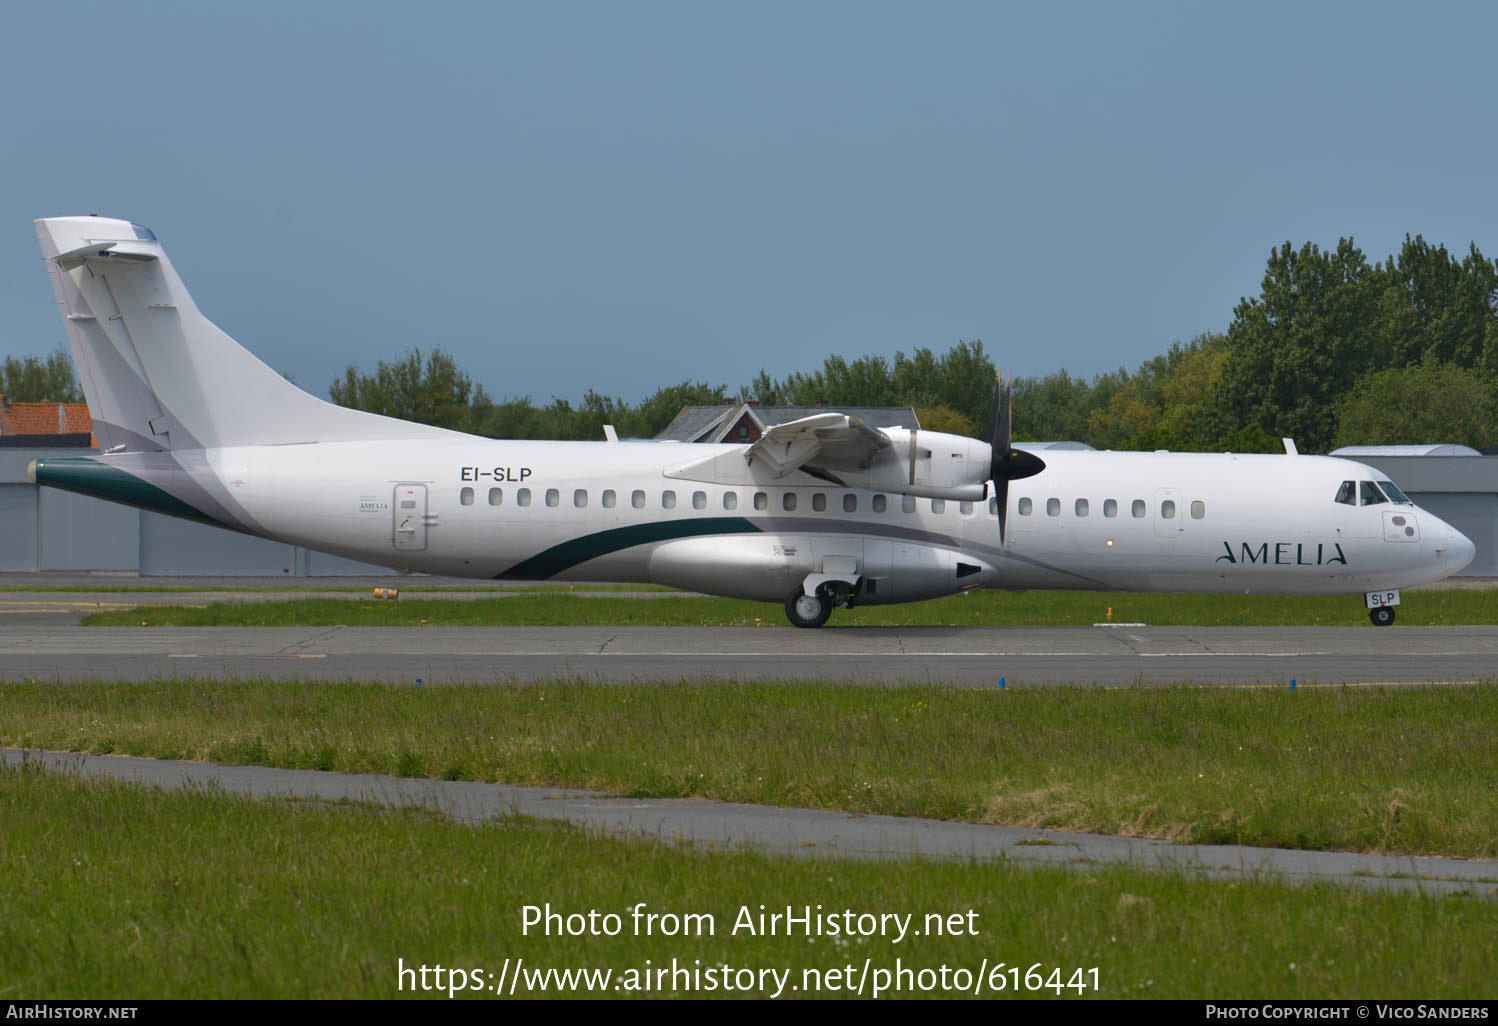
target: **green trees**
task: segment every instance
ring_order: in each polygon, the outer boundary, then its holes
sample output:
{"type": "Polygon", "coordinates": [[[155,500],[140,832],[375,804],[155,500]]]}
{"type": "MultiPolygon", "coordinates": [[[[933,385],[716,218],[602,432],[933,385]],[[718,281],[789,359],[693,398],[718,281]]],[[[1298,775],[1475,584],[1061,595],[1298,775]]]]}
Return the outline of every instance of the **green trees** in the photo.
{"type": "Polygon", "coordinates": [[[849,361],[839,355],[826,358],[821,369],[810,373],[795,372],[778,381],[762,370],[739,394],[741,399],[756,398],[765,406],[813,406],[821,400],[835,406],[877,406],[906,405],[931,408],[947,406],[972,428],[985,428],[992,402],[995,368],[979,340],[961,341],[941,356],[928,348],[918,348],[911,353],[897,352],[892,362],[878,356],[866,356],[849,361]]]}
{"type": "Polygon", "coordinates": [[[75,376],[71,360],[66,350],[60,347],[46,357],[29,356],[23,357],[7,356],[0,365],[0,395],[14,402],[83,402],[83,397],[75,376]]]}
{"type": "Polygon", "coordinates": [[[476,408],[486,407],[490,402],[481,385],[476,389],[468,375],[460,371],[451,357],[438,347],[423,359],[422,351],[416,347],[394,362],[380,361],[374,374],[363,374],[353,365],[348,365],[343,378],[330,384],[329,393],[333,403],[383,415],[456,430],[469,430],[476,408]]]}
{"type": "Polygon", "coordinates": [[[1429,363],[1377,371],[1365,376],[1340,404],[1335,445],[1382,444],[1456,443],[1477,447],[1492,443],[1498,435],[1498,401],[1491,383],[1477,371],[1446,363],[1429,363]]]}
{"type": "Polygon", "coordinates": [[[1491,383],[1498,366],[1498,263],[1485,259],[1474,244],[1460,262],[1445,249],[1408,235],[1399,254],[1372,266],[1351,239],[1341,239],[1335,251],[1323,251],[1310,243],[1294,251],[1287,242],[1270,256],[1260,296],[1240,302],[1228,331],[1229,355],[1215,394],[1218,408],[1230,424],[1259,426],[1271,435],[1292,435],[1306,451],[1325,451],[1339,434],[1338,417],[1345,400],[1355,391],[1391,383],[1395,378],[1368,378],[1378,372],[1432,362],[1479,372],[1491,383]]]}
{"type": "Polygon", "coordinates": [[[590,440],[603,438],[603,424],[613,424],[621,437],[651,437],[664,428],[685,405],[717,405],[727,386],[688,381],[659,389],[637,407],[589,389],[577,408],[568,400],[554,398],[548,406],[535,407],[527,396],[496,402],[457,367],[453,358],[439,347],[424,356],[418,347],[394,362],[380,361],[373,373],[363,373],[353,364],[328,389],[333,402],[348,407],[490,437],[590,440]]]}

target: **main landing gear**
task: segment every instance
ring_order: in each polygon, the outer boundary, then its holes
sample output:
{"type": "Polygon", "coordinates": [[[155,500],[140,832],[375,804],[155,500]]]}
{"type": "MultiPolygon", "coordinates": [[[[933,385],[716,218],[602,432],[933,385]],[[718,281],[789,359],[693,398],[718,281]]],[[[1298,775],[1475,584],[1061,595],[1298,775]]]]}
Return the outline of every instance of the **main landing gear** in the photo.
{"type": "Polygon", "coordinates": [[[1392,625],[1395,621],[1395,608],[1391,606],[1379,606],[1372,608],[1369,612],[1370,618],[1373,624],[1380,627],[1392,625]]]}
{"type": "Polygon", "coordinates": [[[813,594],[807,594],[803,586],[795,589],[787,598],[785,608],[788,619],[793,626],[800,628],[819,628],[826,623],[835,607],[852,608],[855,600],[855,593],[845,581],[830,581],[816,586],[813,594]]]}

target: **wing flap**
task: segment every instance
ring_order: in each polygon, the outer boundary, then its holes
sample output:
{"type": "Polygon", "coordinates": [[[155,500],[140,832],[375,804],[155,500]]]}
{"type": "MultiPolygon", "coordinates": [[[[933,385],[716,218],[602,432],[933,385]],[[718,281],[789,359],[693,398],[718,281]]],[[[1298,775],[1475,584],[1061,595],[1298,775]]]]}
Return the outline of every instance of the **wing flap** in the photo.
{"type": "Polygon", "coordinates": [[[834,471],[866,469],[878,452],[891,444],[890,439],[858,418],[836,413],[815,415],[769,428],[762,437],[748,447],[744,458],[749,462],[762,461],[778,478],[805,466],[834,471]]]}

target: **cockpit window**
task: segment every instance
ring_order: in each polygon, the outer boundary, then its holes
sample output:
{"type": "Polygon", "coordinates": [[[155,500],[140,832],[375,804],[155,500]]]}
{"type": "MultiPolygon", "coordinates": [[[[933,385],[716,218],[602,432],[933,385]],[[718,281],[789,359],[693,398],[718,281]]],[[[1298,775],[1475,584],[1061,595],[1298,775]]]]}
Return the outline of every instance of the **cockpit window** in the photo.
{"type": "Polygon", "coordinates": [[[1373,481],[1360,481],[1360,505],[1366,506],[1384,503],[1388,500],[1373,481]]]}
{"type": "Polygon", "coordinates": [[[1396,486],[1391,481],[1379,481],[1378,485],[1391,502],[1400,503],[1412,504],[1412,500],[1396,486]]]}
{"type": "Polygon", "coordinates": [[[155,235],[150,229],[138,224],[132,223],[131,226],[135,233],[137,238],[141,240],[157,241],[155,235]]]}
{"type": "Polygon", "coordinates": [[[1338,503],[1357,506],[1356,483],[1351,480],[1347,480],[1342,482],[1334,500],[1338,503]]]}

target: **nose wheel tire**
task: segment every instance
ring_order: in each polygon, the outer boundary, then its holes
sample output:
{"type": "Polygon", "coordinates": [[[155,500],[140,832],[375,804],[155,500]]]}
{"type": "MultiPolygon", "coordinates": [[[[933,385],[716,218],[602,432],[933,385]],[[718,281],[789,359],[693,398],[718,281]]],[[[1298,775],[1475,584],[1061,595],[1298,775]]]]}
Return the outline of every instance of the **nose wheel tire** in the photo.
{"type": "Polygon", "coordinates": [[[1370,610],[1369,616],[1372,622],[1375,626],[1388,626],[1393,624],[1395,620],[1395,609],[1390,606],[1380,606],[1370,610]]]}
{"type": "Polygon", "coordinates": [[[818,628],[825,624],[831,615],[833,606],[830,598],[825,594],[820,592],[814,595],[807,595],[801,588],[797,588],[786,600],[785,607],[788,618],[792,625],[799,628],[818,628]]]}

